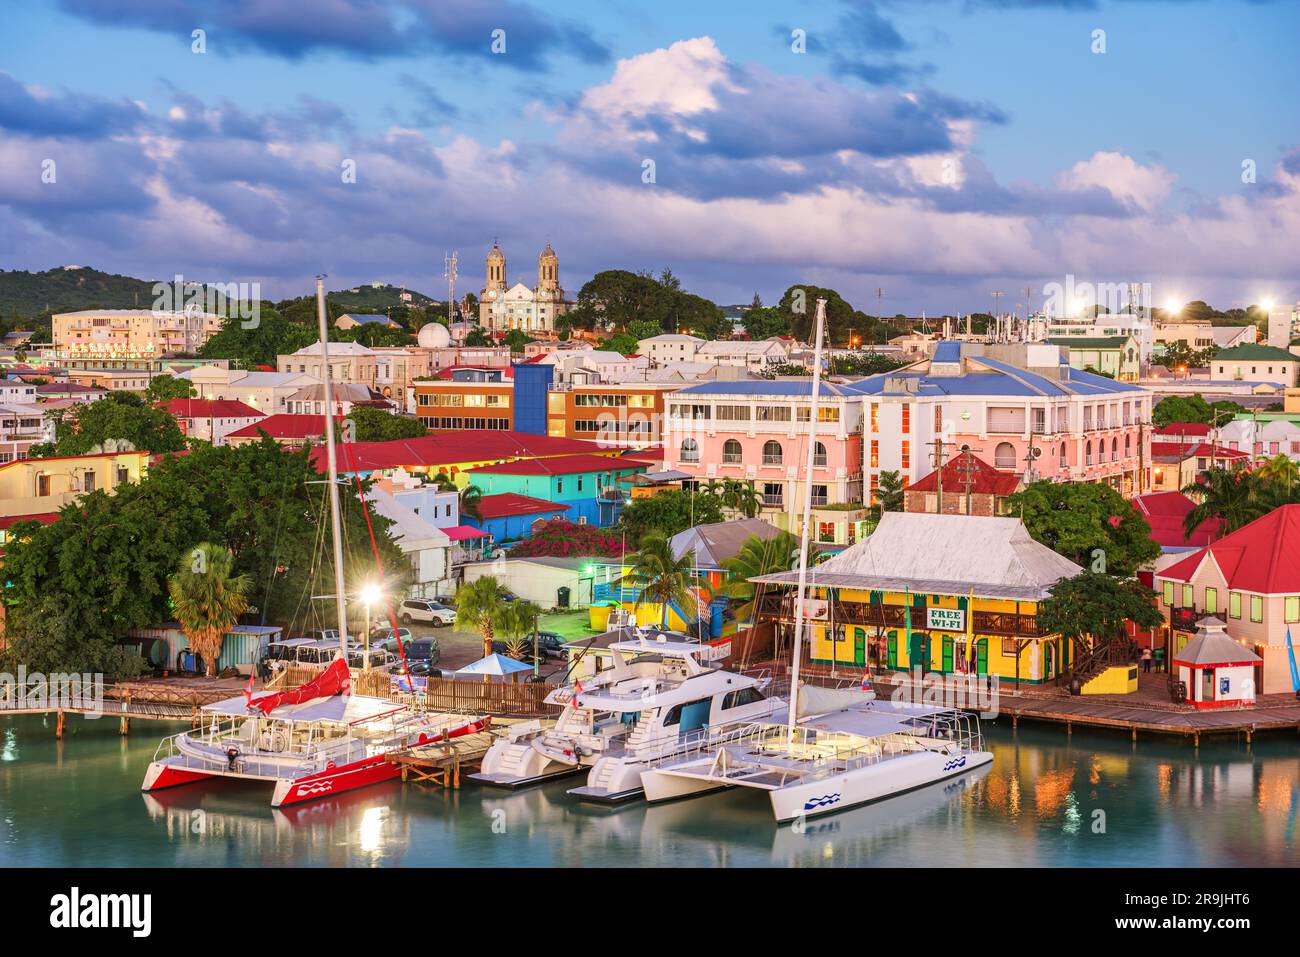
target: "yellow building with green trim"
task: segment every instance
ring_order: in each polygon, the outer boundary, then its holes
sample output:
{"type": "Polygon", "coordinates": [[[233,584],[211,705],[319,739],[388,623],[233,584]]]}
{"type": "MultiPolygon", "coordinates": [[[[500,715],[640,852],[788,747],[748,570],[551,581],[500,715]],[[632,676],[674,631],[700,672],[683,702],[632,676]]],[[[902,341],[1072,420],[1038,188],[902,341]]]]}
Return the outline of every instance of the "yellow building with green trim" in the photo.
{"type": "MultiPolygon", "coordinates": [[[[1036,609],[1056,582],[1080,574],[1081,567],[1032,539],[1018,518],[889,512],[872,535],[808,571],[810,635],[806,657],[814,664],[994,676],[1005,682],[1035,684],[1053,680],[1068,669],[1076,651],[1068,639],[1040,631],[1036,609]]],[[[793,624],[797,571],[754,579],[769,587],[758,617],[793,624]]],[[[1084,687],[1087,692],[1121,693],[1133,689],[1106,671],[1084,687]]]]}

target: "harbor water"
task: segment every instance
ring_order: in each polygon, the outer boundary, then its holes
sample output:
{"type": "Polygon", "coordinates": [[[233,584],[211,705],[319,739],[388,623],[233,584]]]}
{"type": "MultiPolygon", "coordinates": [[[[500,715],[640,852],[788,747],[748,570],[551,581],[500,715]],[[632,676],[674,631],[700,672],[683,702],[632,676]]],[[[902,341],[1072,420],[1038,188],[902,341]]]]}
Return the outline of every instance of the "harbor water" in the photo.
{"type": "Polygon", "coordinates": [[[743,788],[652,808],[639,801],[613,809],[581,804],[564,792],[582,780],[572,777],[514,793],[468,784],[458,791],[395,782],[283,811],[269,808],[269,786],[221,781],[144,795],[138,789],[159,737],[182,727],[140,722],[121,738],[115,721],[70,718],[64,741],[55,740],[53,717],[0,717],[0,866],[694,866],[1297,866],[1296,824],[1300,809],[1300,743],[1292,736],[1204,740],[1199,751],[1178,741],[1076,733],[1053,727],[985,725],[993,766],[911,794],[812,820],[803,828],[774,825],[765,794],[743,788]]]}

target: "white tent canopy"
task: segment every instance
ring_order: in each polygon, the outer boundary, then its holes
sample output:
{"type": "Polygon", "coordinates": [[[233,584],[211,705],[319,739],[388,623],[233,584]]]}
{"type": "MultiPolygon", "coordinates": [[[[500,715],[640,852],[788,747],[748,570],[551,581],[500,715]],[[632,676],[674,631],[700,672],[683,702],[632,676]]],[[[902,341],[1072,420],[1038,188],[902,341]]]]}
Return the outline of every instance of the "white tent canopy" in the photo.
{"type": "Polygon", "coordinates": [[[532,670],[533,666],[496,653],[494,653],[457,670],[456,674],[463,674],[503,676],[532,670]]]}

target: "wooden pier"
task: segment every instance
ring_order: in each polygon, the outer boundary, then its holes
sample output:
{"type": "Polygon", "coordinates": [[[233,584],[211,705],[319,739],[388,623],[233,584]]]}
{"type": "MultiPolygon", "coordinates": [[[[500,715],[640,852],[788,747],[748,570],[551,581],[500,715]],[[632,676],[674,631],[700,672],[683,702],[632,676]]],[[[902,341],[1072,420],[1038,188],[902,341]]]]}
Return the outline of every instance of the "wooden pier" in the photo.
{"type": "Polygon", "coordinates": [[[0,688],[0,716],[26,714],[52,714],[56,715],[55,734],[60,740],[64,736],[68,715],[78,714],[90,717],[118,719],[120,735],[128,735],[131,720],[186,721],[195,722],[203,705],[238,695],[247,685],[244,681],[232,679],[146,679],[105,684],[101,695],[62,695],[54,691],[46,702],[29,704],[22,693],[11,685],[0,688]]]}
{"type": "Polygon", "coordinates": [[[387,762],[400,766],[403,783],[408,781],[437,784],[445,788],[459,789],[462,771],[471,771],[478,768],[484,756],[498,737],[491,732],[486,730],[445,742],[425,745],[386,754],[387,762]]]}

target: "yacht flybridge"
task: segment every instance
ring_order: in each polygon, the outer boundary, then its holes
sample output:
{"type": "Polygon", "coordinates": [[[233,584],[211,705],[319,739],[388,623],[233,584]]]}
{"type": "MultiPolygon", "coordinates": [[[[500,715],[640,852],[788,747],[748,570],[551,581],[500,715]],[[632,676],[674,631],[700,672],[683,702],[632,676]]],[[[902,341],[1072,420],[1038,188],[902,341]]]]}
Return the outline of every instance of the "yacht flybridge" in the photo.
{"type": "Polygon", "coordinates": [[[637,797],[641,792],[640,773],[651,761],[682,754],[693,745],[713,740],[727,731],[784,711],[786,701],[771,696],[771,675],[725,671],[706,658],[711,648],[676,633],[646,630],[635,639],[611,642],[612,667],[553,691],[545,700],[563,709],[551,728],[535,720],[515,725],[488,752],[473,780],[501,787],[518,787],[589,768],[587,784],[568,792],[588,800],[611,802],[637,797]]]}

